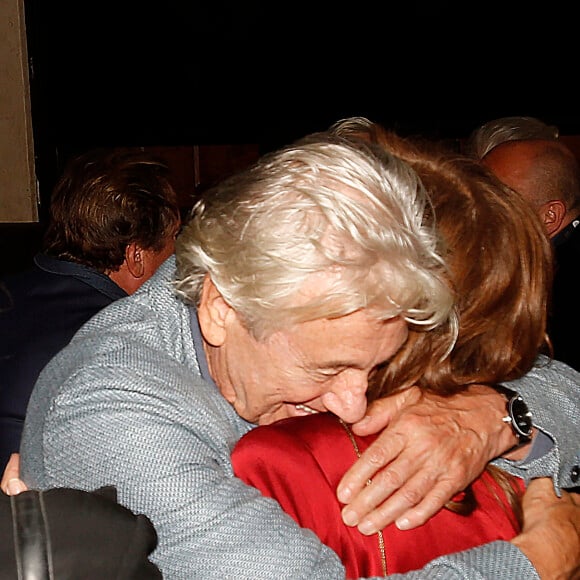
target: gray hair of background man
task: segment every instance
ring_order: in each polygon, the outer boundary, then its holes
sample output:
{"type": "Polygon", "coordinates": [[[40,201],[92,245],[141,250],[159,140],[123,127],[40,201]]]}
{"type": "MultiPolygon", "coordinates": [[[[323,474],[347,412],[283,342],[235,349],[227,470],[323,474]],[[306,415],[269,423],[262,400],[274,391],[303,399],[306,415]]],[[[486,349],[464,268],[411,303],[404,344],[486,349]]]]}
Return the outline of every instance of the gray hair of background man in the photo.
{"type": "Polygon", "coordinates": [[[559,138],[559,130],[557,126],[548,124],[537,118],[526,116],[509,116],[491,120],[481,125],[472,131],[465,143],[463,149],[464,153],[476,158],[481,159],[496,146],[506,141],[532,139],[554,140],[559,138]]]}
{"type": "Polygon", "coordinates": [[[205,275],[209,275],[227,303],[243,317],[249,331],[258,339],[294,324],[311,320],[344,316],[364,308],[381,320],[400,315],[408,322],[426,328],[432,328],[453,318],[452,296],[448,287],[445,266],[439,254],[439,238],[433,224],[427,217],[428,198],[416,174],[407,164],[385,152],[351,144],[327,133],[320,133],[263,156],[254,166],[222,182],[217,188],[208,190],[196,204],[176,244],[177,274],[175,285],[177,294],[187,303],[198,304],[205,275]],[[325,290],[314,296],[299,291],[315,281],[325,290]]]}

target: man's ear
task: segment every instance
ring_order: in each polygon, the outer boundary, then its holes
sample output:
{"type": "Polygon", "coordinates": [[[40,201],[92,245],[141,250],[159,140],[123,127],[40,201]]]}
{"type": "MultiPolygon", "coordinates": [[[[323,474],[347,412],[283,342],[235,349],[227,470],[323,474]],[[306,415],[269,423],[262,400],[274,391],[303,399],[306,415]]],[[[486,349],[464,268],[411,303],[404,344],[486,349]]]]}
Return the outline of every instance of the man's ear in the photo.
{"type": "Polygon", "coordinates": [[[143,250],[139,245],[134,242],[126,246],[125,255],[125,263],[128,270],[132,277],[138,279],[144,275],[145,271],[145,262],[144,264],[145,256],[143,250]]]}
{"type": "Polygon", "coordinates": [[[233,309],[228,305],[208,274],[204,280],[200,302],[198,308],[198,319],[202,335],[206,342],[212,346],[221,346],[225,341],[227,330],[227,317],[233,313],[233,309]]]}
{"type": "Polygon", "coordinates": [[[540,211],[539,213],[545,229],[549,237],[552,237],[562,229],[562,225],[564,221],[566,213],[566,205],[560,200],[552,200],[540,206],[540,211]]]}

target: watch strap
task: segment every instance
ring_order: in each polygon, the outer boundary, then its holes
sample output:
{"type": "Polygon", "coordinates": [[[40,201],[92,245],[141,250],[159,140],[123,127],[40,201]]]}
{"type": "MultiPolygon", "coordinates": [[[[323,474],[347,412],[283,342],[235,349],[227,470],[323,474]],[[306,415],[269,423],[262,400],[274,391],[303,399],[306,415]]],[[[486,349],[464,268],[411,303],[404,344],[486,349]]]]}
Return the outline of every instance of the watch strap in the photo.
{"type": "Polygon", "coordinates": [[[531,413],[528,408],[525,402],[519,393],[502,385],[497,384],[492,386],[506,398],[506,406],[507,416],[503,417],[502,421],[509,423],[515,435],[518,439],[520,445],[529,442],[531,439],[533,426],[531,413]]]}

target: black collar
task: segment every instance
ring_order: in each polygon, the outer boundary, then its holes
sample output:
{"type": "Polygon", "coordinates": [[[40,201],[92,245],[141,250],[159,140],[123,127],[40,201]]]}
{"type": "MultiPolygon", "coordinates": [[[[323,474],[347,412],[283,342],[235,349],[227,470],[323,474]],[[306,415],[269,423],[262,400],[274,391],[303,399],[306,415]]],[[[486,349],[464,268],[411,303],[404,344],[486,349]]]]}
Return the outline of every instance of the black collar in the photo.
{"type": "Polygon", "coordinates": [[[553,242],[554,246],[558,246],[563,243],[571,237],[575,230],[580,224],[580,217],[576,217],[574,220],[553,238],[553,242]]]}

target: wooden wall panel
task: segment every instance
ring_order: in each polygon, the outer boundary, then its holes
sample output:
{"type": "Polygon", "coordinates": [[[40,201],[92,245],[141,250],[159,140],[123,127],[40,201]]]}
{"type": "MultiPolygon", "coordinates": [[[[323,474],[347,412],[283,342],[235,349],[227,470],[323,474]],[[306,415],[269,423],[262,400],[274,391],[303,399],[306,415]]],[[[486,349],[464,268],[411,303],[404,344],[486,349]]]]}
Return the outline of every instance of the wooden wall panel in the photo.
{"type": "Polygon", "coordinates": [[[1,0],[0,5],[0,190],[0,222],[9,223],[38,222],[38,191],[35,173],[32,123],[30,109],[30,94],[24,10],[23,0],[1,0]]]}
{"type": "Polygon", "coordinates": [[[178,195],[180,206],[184,209],[188,209],[194,201],[196,194],[235,172],[246,167],[258,159],[260,153],[258,144],[224,144],[219,145],[163,146],[148,146],[141,148],[157,155],[167,163],[170,173],[171,181],[178,195]]]}

